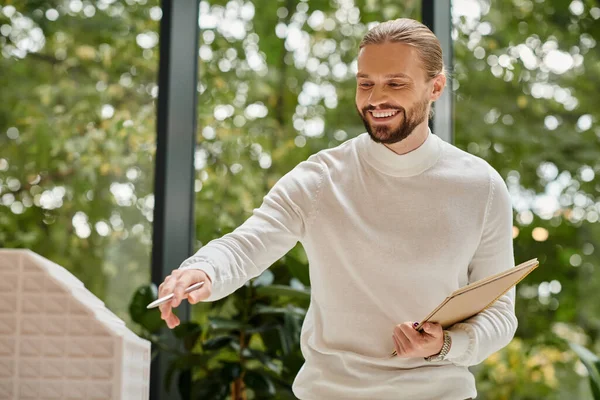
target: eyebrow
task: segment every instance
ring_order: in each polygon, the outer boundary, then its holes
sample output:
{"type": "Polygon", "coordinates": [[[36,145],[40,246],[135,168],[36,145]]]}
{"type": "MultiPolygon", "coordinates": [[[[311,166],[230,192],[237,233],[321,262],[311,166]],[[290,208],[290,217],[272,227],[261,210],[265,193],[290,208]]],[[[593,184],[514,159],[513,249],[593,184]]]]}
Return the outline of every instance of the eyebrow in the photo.
{"type": "MultiPolygon", "coordinates": [[[[385,78],[387,79],[402,78],[407,79],[411,80],[411,79],[408,75],[401,73],[394,73],[396,74],[391,74],[385,75],[384,79],[385,78]]],[[[357,73],[356,77],[359,78],[369,78],[369,75],[364,73],[357,73]]]]}

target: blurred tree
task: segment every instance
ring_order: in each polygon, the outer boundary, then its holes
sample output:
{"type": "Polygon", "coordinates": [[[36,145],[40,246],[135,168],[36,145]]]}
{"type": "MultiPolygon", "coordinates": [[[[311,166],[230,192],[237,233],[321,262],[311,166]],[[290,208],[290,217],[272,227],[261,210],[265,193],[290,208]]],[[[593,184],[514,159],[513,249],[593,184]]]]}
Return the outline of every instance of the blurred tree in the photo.
{"type": "MultiPolygon", "coordinates": [[[[599,83],[600,60],[596,42],[600,35],[600,3],[593,1],[556,1],[503,1],[460,3],[455,12],[455,61],[452,84],[456,97],[456,141],[458,146],[489,161],[507,179],[515,211],[515,251],[517,260],[540,257],[541,267],[519,286],[517,302],[519,325],[517,335],[523,339],[524,353],[540,343],[552,343],[561,353],[569,349],[565,342],[556,342],[556,337],[576,340],[581,344],[591,343],[598,350],[600,334],[600,316],[598,290],[600,279],[598,247],[599,238],[600,188],[598,155],[600,151],[600,115],[593,99],[599,83]]],[[[548,394],[534,396],[526,387],[518,388],[522,377],[513,381],[514,391],[500,397],[493,387],[483,394],[488,398],[561,398],[579,386],[583,391],[575,397],[582,398],[590,396],[587,386],[575,385],[576,376],[569,364],[560,381],[563,391],[555,388],[548,394]]],[[[585,376],[583,366],[577,361],[577,372],[585,376]]],[[[481,370],[482,375],[489,371],[485,365],[481,370]]],[[[576,359],[569,357],[570,364],[576,359]]]]}
{"type": "Polygon", "coordinates": [[[148,281],[153,199],[152,191],[155,136],[155,111],[158,27],[161,12],[157,1],[137,2],[40,0],[36,1],[4,1],[0,13],[0,102],[0,206],[0,247],[23,247],[32,249],[72,271],[119,316],[128,321],[127,304],[134,289],[148,281]]]}
{"type": "MultiPolygon", "coordinates": [[[[457,0],[453,1],[455,53],[449,85],[455,96],[455,138],[458,146],[489,161],[505,177],[514,200],[515,218],[514,236],[517,262],[538,256],[543,265],[518,287],[517,311],[519,319],[518,341],[473,370],[477,373],[481,398],[513,399],[591,397],[584,370],[562,338],[584,345],[599,353],[600,311],[598,256],[600,202],[598,196],[599,113],[595,103],[600,67],[598,48],[600,5],[594,0],[515,0],[509,1],[457,0]],[[504,391],[494,392],[500,382],[504,391]]],[[[0,101],[0,226],[0,247],[29,247],[75,272],[87,285],[124,319],[128,300],[138,285],[149,280],[149,250],[153,201],[152,190],[158,27],[161,14],[157,0],[8,1],[0,9],[0,101]]],[[[421,1],[327,0],[217,0],[200,3],[199,133],[196,154],[196,248],[233,230],[243,222],[277,179],[314,152],[339,144],[364,131],[354,107],[356,56],[359,40],[373,22],[405,16],[419,19],[421,1]]],[[[195,321],[203,328],[198,352],[206,341],[220,352],[221,379],[234,383],[221,394],[241,389],[244,373],[257,368],[246,360],[248,350],[264,352],[271,360],[285,360],[286,369],[277,372],[282,381],[290,383],[302,362],[296,340],[296,319],[284,315],[257,318],[257,305],[282,309],[281,299],[259,296],[256,286],[248,285],[226,300],[194,307],[195,321]],[[225,328],[209,322],[215,319],[243,322],[227,331],[235,340],[218,340],[225,328]],[[266,323],[286,329],[259,331],[266,323]]],[[[267,272],[257,287],[280,284],[302,292],[309,284],[306,256],[299,245],[267,272]]],[[[194,372],[197,380],[213,376],[202,365],[194,372]]],[[[264,379],[250,373],[252,383],[270,390],[264,379]]]]}

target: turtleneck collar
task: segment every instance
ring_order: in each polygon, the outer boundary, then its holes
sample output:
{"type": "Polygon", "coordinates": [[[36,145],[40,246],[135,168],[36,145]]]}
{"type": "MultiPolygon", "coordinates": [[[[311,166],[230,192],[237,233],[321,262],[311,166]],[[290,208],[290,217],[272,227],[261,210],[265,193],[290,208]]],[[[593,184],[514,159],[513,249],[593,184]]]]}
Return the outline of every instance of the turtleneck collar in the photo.
{"type": "Polygon", "coordinates": [[[424,143],[416,149],[408,153],[400,155],[397,154],[383,144],[374,142],[370,137],[368,133],[363,133],[360,138],[359,143],[360,148],[359,152],[368,163],[377,170],[385,174],[400,177],[408,177],[418,175],[422,173],[434,165],[439,158],[442,152],[442,140],[429,130],[428,135],[424,143]]]}

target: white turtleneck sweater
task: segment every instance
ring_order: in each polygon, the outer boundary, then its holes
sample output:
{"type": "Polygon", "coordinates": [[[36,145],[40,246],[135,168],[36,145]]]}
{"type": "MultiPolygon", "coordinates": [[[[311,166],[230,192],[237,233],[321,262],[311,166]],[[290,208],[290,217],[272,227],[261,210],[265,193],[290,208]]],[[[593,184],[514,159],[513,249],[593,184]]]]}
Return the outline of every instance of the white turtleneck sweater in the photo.
{"type": "Polygon", "coordinates": [[[366,399],[443,399],[454,400],[476,397],[475,380],[468,367],[477,364],[510,342],[518,325],[514,310],[515,292],[514,288],[483,312],[450,328],[452,346],[446,360],[434,364],[419,358],[388,357],[394,347],[392,336],[394,326],[407,321],[420,321],[453,291],[470,283],[514,266],[512,239],[512,212],[510,198],[504,181],[488,163],[445,142],[431,133],[418,149],[400,156],[383,145],[376,143],[365,133],[334,148],[321,151],[300,164],[277,182],[248,220],[233,232],[210,242],[182,264],[181,268],[194,268],[204,270],[213,283],[212,301],[225,297],[262,272],[300,241],[308,255],[311,283],[311,302],[302,328],[301,348],[305,361],[293,384],[294,395],[303,400],[366,399]]]}

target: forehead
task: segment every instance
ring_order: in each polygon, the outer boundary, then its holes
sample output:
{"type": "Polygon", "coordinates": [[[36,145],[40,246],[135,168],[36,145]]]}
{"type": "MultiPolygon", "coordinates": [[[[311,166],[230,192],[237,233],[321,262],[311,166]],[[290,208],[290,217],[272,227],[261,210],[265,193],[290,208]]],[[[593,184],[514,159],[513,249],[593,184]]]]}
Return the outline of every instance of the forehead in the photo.
{"type": "Polygon", "coordinates": [[[412,46],[401,43],[391,43],[387,43],[374,45],[367,45],[360,50],[357,61],[358,65],[358,73],[367,74],[373,77],[381,75],[382,76],[402,73],[408,76],[414,80],[420,79],[424,79],[424,74],[416,49],[412,46]]]}

